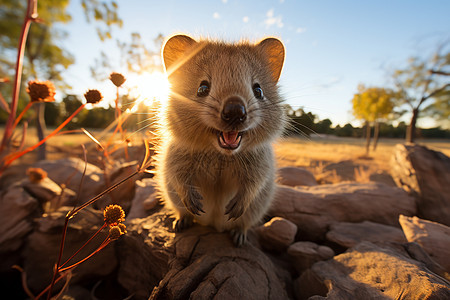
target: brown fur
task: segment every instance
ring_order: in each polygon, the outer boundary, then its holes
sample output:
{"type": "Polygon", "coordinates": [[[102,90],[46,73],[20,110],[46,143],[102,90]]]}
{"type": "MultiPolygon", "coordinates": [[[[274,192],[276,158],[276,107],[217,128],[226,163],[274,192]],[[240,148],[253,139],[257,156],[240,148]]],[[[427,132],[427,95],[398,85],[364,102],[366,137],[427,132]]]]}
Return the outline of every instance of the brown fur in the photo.
{"type": "Polygon", "coordinates": [[[281,42],[276,39],[270,38],[254,45],[246,43],[234,44],[206,41],[197,42],[185,35],[177,35],[168,40],[163,49],[163,58],[171,86],[171,93],[167,105],[163,108],[161,126],[162,142],[157,159],[158,165],[157,176],[163,199],[173,208],[177,215],[176,230],[181,230],[191,224],[194,219],[200,224],[213,226],[219,231],[230,230],[237,246],[245,242],[247,230],[261,220],[272,200],[274,189],[274,160],[271,144],[282,132],[285,122],[284,113],[276,84],[280,75],[284,59],[284,48],[281,42]],[[231,99],[237,99],[245,111],[245,121],[227,121],[222,117],[224,109],[231,99]],[[218,143],[219,135],[228,132],[243,132],[240,143],[236,149],[223,148],[218,143]],[[204,97],[198,96],[197,92],[201,83],[206,81],[210,85],[209,94],[204,97]],[[257,99],[253,91],[256,83],[260,85],[264,95],[264,99],[257,99]]]}

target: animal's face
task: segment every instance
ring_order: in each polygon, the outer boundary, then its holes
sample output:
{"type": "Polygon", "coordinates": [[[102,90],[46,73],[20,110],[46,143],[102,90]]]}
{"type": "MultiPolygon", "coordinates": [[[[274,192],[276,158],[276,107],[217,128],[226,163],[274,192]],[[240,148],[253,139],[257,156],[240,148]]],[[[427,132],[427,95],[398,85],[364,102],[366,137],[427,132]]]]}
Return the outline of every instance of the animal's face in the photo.
{"type": "Polygon", "coordinates": [[[278,135],[284,125],[283,111],[276,84],[280,74],[284,58],[284,47],[277,39],[267,39],[256,45],[241,44],[237,45],[231,45],[209,42],[196,42],[187,36],[175,36],[168,41],[163,50],[164,61],[172,88],[166,118],[170,131],[193,149],[204,149],[213,147],[225,154],[232,154],[265,143],[278,135]]]}

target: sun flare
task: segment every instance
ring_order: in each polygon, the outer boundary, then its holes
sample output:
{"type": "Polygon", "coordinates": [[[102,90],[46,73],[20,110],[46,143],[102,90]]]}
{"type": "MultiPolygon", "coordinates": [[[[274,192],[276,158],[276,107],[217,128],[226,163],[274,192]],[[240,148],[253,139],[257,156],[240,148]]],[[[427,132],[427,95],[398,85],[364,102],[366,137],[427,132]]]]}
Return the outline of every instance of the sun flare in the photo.
{"type": "Polygon", "coordinates": [[[152,106],[155,102],[164,103],[166,102],[169,94],[169,90],[170,86],[167,77],[165,73],[155,71],[155,72],[141,74],[136,77],[133,81],[135,82],[137,97],[141,101],[148,106],[152,106]]]}

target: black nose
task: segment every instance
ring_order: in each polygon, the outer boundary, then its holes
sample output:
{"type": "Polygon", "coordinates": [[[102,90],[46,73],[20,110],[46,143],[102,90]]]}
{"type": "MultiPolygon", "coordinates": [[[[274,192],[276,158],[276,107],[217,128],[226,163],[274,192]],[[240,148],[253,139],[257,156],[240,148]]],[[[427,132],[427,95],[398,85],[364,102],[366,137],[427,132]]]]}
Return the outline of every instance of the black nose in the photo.
{"type": "Polygon", "coordinates": [[[246,118],[247,114],[243,101],[239,98],[237,97],[232,97],[228,99],[223,108],[221,115],[222,120],[230,124],[236,124],[244,122],[246,118]]]}

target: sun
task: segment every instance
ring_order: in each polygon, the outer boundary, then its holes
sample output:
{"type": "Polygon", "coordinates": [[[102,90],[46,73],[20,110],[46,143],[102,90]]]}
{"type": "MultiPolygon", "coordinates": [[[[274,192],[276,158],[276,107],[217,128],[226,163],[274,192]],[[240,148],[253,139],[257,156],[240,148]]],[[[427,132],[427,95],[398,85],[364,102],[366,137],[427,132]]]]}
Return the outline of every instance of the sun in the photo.
{"type": "Polygon", "coordinates": [[[145,73],[138,75],[132,80],[136,88],[135,92],[137,97],[141,101],[148,106],[152,106],[155,102],[166,103],[169,93],[170,86],[166,74],[158,71],[155,71],[150,73],[145,73]]]}

